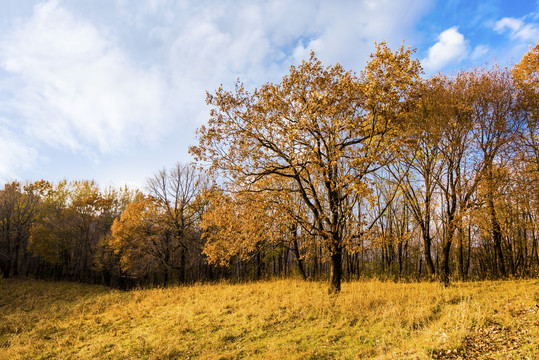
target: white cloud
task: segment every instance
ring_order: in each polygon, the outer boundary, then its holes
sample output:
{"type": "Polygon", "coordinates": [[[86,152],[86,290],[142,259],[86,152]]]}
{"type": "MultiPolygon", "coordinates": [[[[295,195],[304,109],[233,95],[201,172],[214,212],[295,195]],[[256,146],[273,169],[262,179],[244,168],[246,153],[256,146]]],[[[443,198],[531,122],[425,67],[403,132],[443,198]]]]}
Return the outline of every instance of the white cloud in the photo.
{"type": "Polygon", "coordinates": [[[499,33],[503,33],[509,30],[509,36],[513,39],[518,39],[522,41],[537,41],[539,38],[539,28],[536,24],[530,23],[526,23],[521,19],[505,17],[495,23],[494,30],[499,33]]]}
{"type": "MultiPolygon", "coordinates": [[[[222,83],[228,89],[238,77],[249,87],[258,86],[267,81],[278,81],[288,70],[289,66],[309,57],[310,50],[314,50],[318,58],[328,65],[339,62],[349,69],[360,71],[369,55],[374,49],[374,41],[387,41],[391,47],[400,46],[406,34],[412,33],[415,20],[424,12],[429,0],[416,1],[412,5],[397,1],[377,1],[365,2],[300,0],[292,2],[284,0],[264,1],[204,1],[205,6],[176,9],[174,19],[163,16],[162,23],[151,30],[152,35],[159,37],[163,43],[172,44],[164,50],[168,55],[168,72],[183,98],[191,99],[181,111],[191,108],[193,113],[203,108],[203,115],[192,115],[204,122],[207,118],[203,102],[206,90],[213,91],[222,83]]],[[[136,13],[133,18],[141,17],[136,13]]]]}
{"type": "Polygon", "coordinates": [[[148,160],[151,166],[183,160],[188,145],[194,143],[194,129],[208,118],[208,108],[205,102],[205,91],[214,91],[221,83],[229,90],[238,77],[249,87],[259,86],[268,81],[279,81],[291,65],[308,58],[311,48],[326,65],[340,62],[346,69],[361,70],[376,41],[387,41],[392,48],[399,47],[403,39],[413,37],[415,22],[427,9],[431,0],[420,0],[408,3],[397,0],[361,1],[289,0],[200,0],[100,1],[101,6],[77,1],[50,0],[35,6],[32,17],[19,19],[12,28],[0,28],[0,79],[5,73],[14,86],[9,89],[0,82],[0,116],[13,117],[20,142],[32,149],[56,148],[56,155],[68,150],[107,166],[105,157],[119,149],[132,149],[130,145],[148,137],[160,140],[159,150],[149,146],[140,152],[161,158],[148,160]],[[1,113],[3,108],[10,108],[10,116],[1,113]],[[80,10],[83,3],[88,11],[80,10]]]}
{"type": "Polygon", "coordinates": [[[275,1],[266,3],[237,1],[238,2],[217,2],[204,8],[190,7],[190,11],[176,12],[177,17],[167,29],[160,28],[164,42],[170,44],[167,50],[169,70],[178,85],[202,92],[202,99],[205,90],[213,90],[223,83],[228,86],[238,78],[247,83],[258,85],[262,82],[275,79],[290,65],[290,61],[284,61],[290,55],[285,48],[302,36],[309,35],[314,29],[310,23],[316,15],[315,11],[316,7],[310,6],[308,1],[299,1],[287,7],[285,1],[275,1]],[[283,62],[282,67],[278,64],[283,62]]]}
{"type": "Polygon", "coordinates": [[[13,92],[11,98],[2,100],[19,115],[21,122],[17,125],[29,137],[25,141],[36,141],[58,147],[67,147],[76,151],[105,153],[123,148],[135,139],[155,138],[162,129],[165,87],[158,71],[137,67],[106,32],[75,16],[60,6],[59,1],[51,1],[36,5],[32,18],[20,22],[9,32],[0,38],[0,65],[20,86],[17,92],[13,92]]]}
{"type": "Polygon", "coordinates": [[[425,12],[429,5],[429,1],[406,2],[400,1],[381,0],[377,1],[348,2],[322,1],[318,3],[315,18],[306,18],[307,22],[312,21],[316,29],[322,29],[314,33],[308,42],[297,43],[296,54],[308,54],[311,49],[315,50],[322,61],[329,63],[339,62],[347,68],[352,68],[358,71],[362,69],[370,53],[374,51],[374,42],[386,41],[390,47],[395,48],[401,45],[403,40],[408,40],[413,33],[412,29],[417,19],[425,12]]]}
{"type": "Polygon", "coordinates": [[[523,21],[519,19],[506,17],[496,22],[494,26],[494,30],[500,33],[504,32],[506,28],[507,29],[512,30],[510,31],[515,32],[519,30],[523,25],[523,21]]]}
{"type": "Polygon", "coordinates": [[[415,1],[412,5],[395,0],[363,2],[309,0],[237,1],[202,1],[198,2],[157,0],[144,3],[135,8],[125,1],[117,2],[125,19],[131,19],[153,39],[161,44],[160,50],[164,57],[162,71],[169,76],[182,116],[201,122],[206,121],[208,109],[205,103],[205,92],[216,90],[221,83],[226,88],[231,88],[238,77],[249,89],[269,81],[278,81],[288,70],[289,66],[309,57],[311,49],[327,65],[339,62],[349,69],[361,70],[369,53],[373,51],[375,41],[387,41],[391,47],[400,46],[405,36],[413,31],[414,22],[425,10],[430,0],[415,1]]]}
{"type": "Polygon", "coordinates": [[[458,32],[458,27],[452,27],[439,34],[437,43],[429,48],[427,57],[421,61],[423,66],[427,71],[436,71],[441,69],[450,63],[454,62],[458,63],[467,57],[468,51],[468,46],[467,42],[462,34],[458,32]]]}

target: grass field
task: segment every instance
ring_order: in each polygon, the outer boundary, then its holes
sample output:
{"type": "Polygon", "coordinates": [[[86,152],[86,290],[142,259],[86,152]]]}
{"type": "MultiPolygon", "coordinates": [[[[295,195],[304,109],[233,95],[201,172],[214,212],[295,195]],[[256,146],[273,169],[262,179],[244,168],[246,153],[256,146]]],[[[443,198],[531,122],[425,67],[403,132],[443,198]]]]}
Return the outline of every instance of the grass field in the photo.
{"type": "Polygon", "coordinates": [[[16,279],[1,279],[0,284],[0,359],[186,359],[190,358],[211,359],[258,358],[267,359],[350,359],[361,358],[384,359],[474,358],[495,359],[539,359],[539,280],[458,283],[446,288],[437,283],[390,283],[374,281],[345,283],[339,296],[328,296],[326,283],[287,280],[241,284],[213,284],[122,292],[103,287],[61,282],[54,283],[16,279]]]}

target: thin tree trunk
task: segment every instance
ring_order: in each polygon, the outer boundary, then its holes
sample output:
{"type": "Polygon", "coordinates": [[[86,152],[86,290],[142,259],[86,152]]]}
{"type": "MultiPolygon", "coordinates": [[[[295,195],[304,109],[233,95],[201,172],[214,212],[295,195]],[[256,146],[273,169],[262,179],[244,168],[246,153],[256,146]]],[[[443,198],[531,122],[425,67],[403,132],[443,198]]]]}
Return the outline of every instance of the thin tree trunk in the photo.
{"type": "Polygon", "coordinates": [[[13,272],[13,276],[18,276],[19,258],[19,253],[20,243],[18,238],[15,244],[13,259],[12,266],[13,272]]]}
{"type": "Polygon", "coordinates": [[[458,258],[459,266],[459,274],[460,280],[464,281],[465,279],[464,264],[464,235],[462,227],[462,224],[459,224],[458,231],[458,248],[459,254],[458,258]]]}
{"type": "Polygon", "coordinates": [[[502,239],[501,228],[498,220],[496,214],[494,206],[493,196],[492,193],[489,197],[488,205],[490,212],[492,231],[492,235],[494,242],[496,257],[495,262],[497,262],[497,267],[500,271],[502,277],[507,277],[507,274],[504,261],[504,256],[502,250],[502,245],[501,247],[502,239]]]}
{"type": "Polygon", "coordinates": [[[468,224],[468,241],[467,254],[465,266],[465,273],[467,279],[468,277],[470,267],[471,247],[471,224],[468,224]]]}
{"type": "Polygon", "coordinates": [[[298,241],[297,243],[297,238],[294,238],[293,244],[294,246],[293,248],[296,259],[300,273],[302,276],[303,280],[307,280],[307,276],[303,265],[303,262],[300,255],[298,241]]]}

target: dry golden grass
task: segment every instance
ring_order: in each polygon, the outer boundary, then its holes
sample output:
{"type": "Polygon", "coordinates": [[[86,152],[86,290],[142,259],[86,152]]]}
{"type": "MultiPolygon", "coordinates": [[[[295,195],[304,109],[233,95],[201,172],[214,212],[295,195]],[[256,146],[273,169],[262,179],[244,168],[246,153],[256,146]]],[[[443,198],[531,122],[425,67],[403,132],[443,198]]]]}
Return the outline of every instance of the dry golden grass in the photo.
{"type": "Polygon", "coordinates": [[[103,287],[66,283],[52,283],[20,280],[0,280],[0,359],[134,359],[185,359],[190,358],[213,359],[255,358],[278,359],[375,358],[379,359],[478,358],[537,358],[535,352],[539,347],[539,280],[495,282],[458,283],[446,288],[436,283],[387,283],[376,281],[344,283],[341,295],[328,296],[326,283],[287,280],[242,284],[213,284],[122,292],[103,287]]]}

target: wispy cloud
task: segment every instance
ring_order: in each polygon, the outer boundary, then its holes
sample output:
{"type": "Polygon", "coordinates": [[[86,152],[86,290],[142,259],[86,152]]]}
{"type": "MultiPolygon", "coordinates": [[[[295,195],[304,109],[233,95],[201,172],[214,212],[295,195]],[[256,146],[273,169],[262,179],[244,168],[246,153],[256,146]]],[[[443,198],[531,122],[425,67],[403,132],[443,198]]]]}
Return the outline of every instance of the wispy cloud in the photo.
{"type": "Polygon", "coordinates": [[[494,25],[494,30],[499,33],[503,33],[508,32],[510,37],[513,39],[517,39],[523,41],[537,41],[539,38],[539,26],[533,23],[526,23],[521,19],[508,17],[504,17],[498,21],[494,25]]]}
{"type": "Polygon", "coordinates": [[[459,32],[457,27],[452,27],[439,34],[437,42],[433,46],[429,48],[428,53],[426,58],[422,60],[422,64],[427,71],[436,71],[440,70],[450,63],[458,63],[467,57],[468,53],[468,45],[464,36],[459,32]]]}

